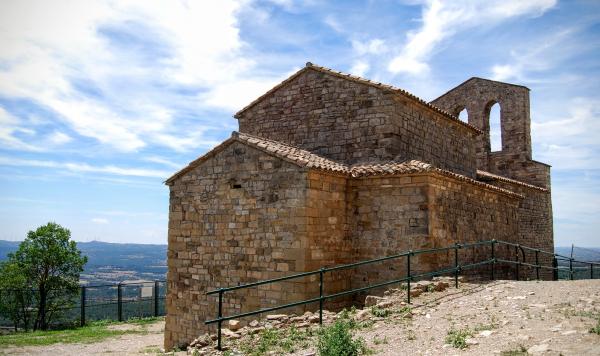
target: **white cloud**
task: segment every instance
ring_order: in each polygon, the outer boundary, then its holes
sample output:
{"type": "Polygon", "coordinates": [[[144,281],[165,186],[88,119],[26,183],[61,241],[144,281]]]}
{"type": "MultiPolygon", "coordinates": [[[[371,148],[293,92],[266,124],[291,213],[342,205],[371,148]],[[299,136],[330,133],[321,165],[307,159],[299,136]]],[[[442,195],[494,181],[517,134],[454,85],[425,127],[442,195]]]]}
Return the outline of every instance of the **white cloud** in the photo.
{"type": "MultiPolygon", "coordinates": [[[[3,2],[0,14],[0,42],[3,46],[0,56],[0,94],[9,97],[24,98],[52,111],[79,135],[92,138],[105,145],[121,151],[133,152],[155,144],[178,150],[186,150],[213,144],[197,132],[191,132],[189,123],[179,124],[178,111],[199,112],[206,106],[227,110],[239,109],[273,84],[275,80],[267,75],[255,76],[252,70],[256,65],[248,46],[241,40],[236,16],[241,8],[247,5],[245,1],[191,2],[158,0],[149,2],[140,0],[83,2],[18,0],[3,2]],[[173,85],[202,94],[195,97],[178,94],[173,85]]],[[[28,150],[33,148],[15,140],[13,134],[4,129],[1,135],[5,141],[13,137],[10,148],[28,150]]],[[[206,119],[198,118],[195,126],[207,126],[206,119]]],[[[55,138],[63,143],[67,137],[55,138]]]]}
{"type": "Polygon", "coordinates": [[[18,133],[22,133],[30,136],[35,134],[34,130],[20,126],[20,120],[6,111],[0,106],[0,142],[3,146],[5,148],[27,151],[42,151],[42,148],[24,141],[24,140],[15,135],[18,133]]]}
{"type": "Polygon", "coordinates": [[[365,42],[354,40],[352,42],[352,46],[355,53],[359,55],[372,54],[378,55],[383,53],[387,50],[385,45],[386,45],[385,41],[379,38],[375,38],[365,42]]]}
{"type": "Polygon", "coordinates": [[[356,60],[350,70],[350,73],[359,76],[363,76],[367,73],[370,68],[370,67],[369,63],[363,60],[356,60]]]}
{"type": "Polygon", "coordinates": [[[72,141],[72,138],[68,135],[64,133],[58,131],[54,131],[49,137],[49,141],[52,143],[56,145],[62,145],[68,143],[72,141]]]}
{"type": "Polygon", "coordinates": [[[494,64],[491,69],[492,75],[492,79],[502,81],[510,80],[527,81],[534,81],[529,78],[525,78],[526,73],[548,70],[560,61],[569,56],[573,56],[577,51],[572,48],[574,46],[573,35],[577,32],[575,28],[568,28],[552,32],[544,38],[536,38],[535,43],[528,43],[519,50],[512,50],[510,54],[512,59],[511,63],[499,64],[494,64]]]}
{"type": "Polygon", "coordinates": [[[9,166],[22,166],[48,168],[63,170],[79,173],[100,173],[114,175],[131,176],[163,178],[167,178],[172,172],[142,168],[120,167],[112,165],[100,166],[93,166],[86,163],[64,162],[60,162],[45,160],[35,160],[6,157],[0,156],[0,165],[9,166]]]}
{"type": "Polygon", "coordinates": [[[109,222],[109,220],[104,218],[93,218],[90,220],[94,223],[99,224],[108,224],[109,222]]]}
{"type": "Polygon", "coordinates": [[[163,157],[157,156],[150,156],[142,158],[144,161],[156,163],[164,165],[170,167],[174,168],[179,169],[184,167],[184,164],[176,162],[174,162],[171,160],[163,157]]]}
{"type": "Polygon", "coordinates": [[[388,70],[394,73],[403,73],[413,75],[423,75],[429,71],[428,61],[437,46],[444,40],[464,30],[480,25],[491,26],[518,16],[538,16],[556,5],[556,0],[532,0],[528,1],[512,0],[471,1],[465,0],[449,1],[429,0],[423,2],[423,9],[421,18],[422,24],[419,29],[408,33],[406,43],[397,55],[389,63],[388,70]]]}
{"type": "Polygon", "coordinates": [[[567,114],[563,117],[544,121],[532,120],[532,131],[535,141],[543,142],[535,151],[536,159],[548,162],[556,169],[560,170],[583,169],[595,169],[600,167],[600,141],[598,141],[598,132],[600,132],[600,100],[580,97],[571,100],[564,106],[568,108],[567,114]]]}

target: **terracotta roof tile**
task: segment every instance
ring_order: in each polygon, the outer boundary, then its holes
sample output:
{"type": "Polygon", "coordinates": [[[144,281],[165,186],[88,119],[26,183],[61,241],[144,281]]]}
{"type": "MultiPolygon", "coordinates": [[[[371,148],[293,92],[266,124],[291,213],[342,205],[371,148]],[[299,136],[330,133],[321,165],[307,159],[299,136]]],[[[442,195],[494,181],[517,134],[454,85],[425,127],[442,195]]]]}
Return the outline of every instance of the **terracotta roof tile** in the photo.
{"type": "Polygon", "coordinates": [[[496,180],[509,183],[514,184],[541,191],[548,192],[549,190],[545,188],[533,185],[526,183],[513,179],[505,177],[481,170],[477,170],[477,179],[483,181],[496,180]]]}
{"type": "Polygon", "coordinates": [[[257,148],[261,149],[267,153],[271,153],[283,159],[304,167],[348,174],[349,170],[347,165],[326,158],[306,150],[277,141],[263,138],[244,133],[240,133],[234,132],[234,136],[239,140],[257,148]]]}

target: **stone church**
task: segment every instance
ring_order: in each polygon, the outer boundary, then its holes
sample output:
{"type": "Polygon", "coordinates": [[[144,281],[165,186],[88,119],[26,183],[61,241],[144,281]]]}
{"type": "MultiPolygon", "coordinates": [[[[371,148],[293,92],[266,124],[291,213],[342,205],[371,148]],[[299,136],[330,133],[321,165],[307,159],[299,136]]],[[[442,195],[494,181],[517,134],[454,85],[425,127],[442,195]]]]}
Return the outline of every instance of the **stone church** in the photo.
{"type": "MultiPolygon", "coordinates": [[[[498,239],[553,251],[553,233],[549,165],[533,160],[531,147],[529,89],[523,86],[476,78],[470,79],[431,102],[427,102],[401,89],[307,63],[304,67],[235,114],[240,128],[231,137],[169,178],[170,200],[168,239],[168,285],[165,348],[184,345],[208,330],[203,321],[216,317],[216,297],[204,295],[208,290],[247,283],[340,264],[381,257],[412,249],[448,246],[455,243],[498,239]],[[496,103],[500,105],[502,149],[496,152],[490,150],[490,107],[496,103]],[[468,113],[468,122],[461,121],[457,116],[465,108],[468,113]]],[[[309,277],[292,282],[279,283],[224,294],[224,314],[238,313],[318,296],[318,285],[309,277]]],[[[403,263],[361,268],[329,276],[325,283],[327,294],[399,277],[403,272],[403,263]]],[[[421,255],[415,259],[415,271],[442,267],[450,261],[449,256],[421,255]]]]}

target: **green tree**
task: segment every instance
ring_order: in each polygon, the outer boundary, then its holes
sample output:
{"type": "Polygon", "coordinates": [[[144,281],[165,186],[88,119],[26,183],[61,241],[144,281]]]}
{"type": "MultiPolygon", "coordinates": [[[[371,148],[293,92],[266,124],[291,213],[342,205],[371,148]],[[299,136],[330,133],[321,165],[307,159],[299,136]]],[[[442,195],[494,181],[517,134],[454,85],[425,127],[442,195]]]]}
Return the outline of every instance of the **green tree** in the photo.
{"type": "Polygon", "coordinates": [[[52,319],[58,315],[64,307],[72,303],[79,290],[79,278],[84,266],[87,262],[87,257],[82,255],[78,249],[75,241],[72,241],[70,231],[55,223],[49,223],[28,233],[27,237],[20,245],[16,252],[9,254],[6,268],[13,268],[13,278],[29,288],[33,293],[35,299],[33,307],[35,311],[35,316],[33,320],[33,329],[47,330],[52,319]]]}
{"type": "Polygon", "coordinates": [[[12,321],[16,332],[20,325],[27,331],[31,324],[31,307],[33,303],[34,294],[31,287],[28,283],[24,274],[17,264],[12,261],[0,262],[0,313],[12,321]]]}

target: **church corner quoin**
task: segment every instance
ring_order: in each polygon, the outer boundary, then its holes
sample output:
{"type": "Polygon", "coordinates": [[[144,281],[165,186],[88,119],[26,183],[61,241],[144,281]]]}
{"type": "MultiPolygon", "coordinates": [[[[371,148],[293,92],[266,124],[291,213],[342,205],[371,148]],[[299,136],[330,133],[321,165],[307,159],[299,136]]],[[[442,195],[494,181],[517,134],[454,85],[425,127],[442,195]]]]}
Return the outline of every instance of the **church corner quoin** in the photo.
{"type": "MultiPolygon", "coordinates": [[[[240,131],[166,180],[170,190],[168,242],[168,285],[165,348],[184,346],[209,329],[203,321],[215,317],[216,299],[205,295],[207,291],[352,262],[391,255],[410,249],[448,246],[455,243],[499,239],[553,252],[553,236],[549,165],[532,160],[529,107],[529,88],[473,77],[429,103],[401,89],[309,64],[235,114],[240,131]],[[490,149],[489,111],[492,104],[501,105],[502,150],[492,153],[490,149]],[[468,122],[459,121],[457,114],[467,108],[468,122]]],[[[315,297],[319,288],[314,276],[227,293],[223,301],[224,314],[238,313],[315,297]]],[[[324,284],[327,294],[397,277],[405,272],[403,262],[394,262],[329,274],[324,284]]],[[[449,265],[450,255],[422,255],[414,260],[415,273],[449,265]]],[[[327,302],[330,309],[347,305],[348,299],[327,302]]],[[[477,251],[461,258],[477,258],[477,251]]],[[[302,312],[311,305],[290,312],[302,312]]]]}

